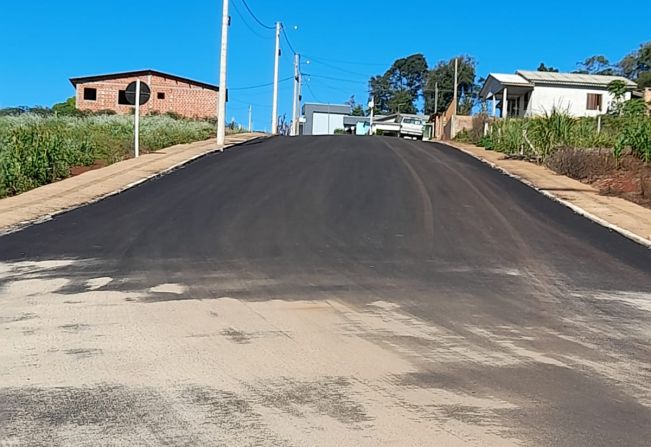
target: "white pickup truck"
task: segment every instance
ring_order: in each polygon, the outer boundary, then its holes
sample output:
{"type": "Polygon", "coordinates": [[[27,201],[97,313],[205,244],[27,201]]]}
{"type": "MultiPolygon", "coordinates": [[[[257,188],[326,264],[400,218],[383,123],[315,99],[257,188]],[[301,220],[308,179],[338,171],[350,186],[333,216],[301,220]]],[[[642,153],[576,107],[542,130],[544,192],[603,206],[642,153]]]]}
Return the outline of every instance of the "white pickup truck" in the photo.
{"type": "Polygon", "coordinates": [[[423,132],[425,121],[419,118],[411,117],[405,116],[407,117],[402,117],[400,124],[400,137],[407,138],[409,137],[419,139],[423,139],[423,132]]]}

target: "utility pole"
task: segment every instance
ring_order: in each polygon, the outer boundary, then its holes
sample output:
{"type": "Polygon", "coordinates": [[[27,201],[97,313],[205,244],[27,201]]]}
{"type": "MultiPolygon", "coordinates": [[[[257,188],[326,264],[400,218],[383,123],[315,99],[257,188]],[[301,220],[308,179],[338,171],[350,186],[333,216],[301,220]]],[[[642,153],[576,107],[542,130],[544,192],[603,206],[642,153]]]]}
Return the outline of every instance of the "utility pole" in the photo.
{"type": "Polygon", "coordinates": [[[218,98],[217,125],[217,143],[220,147],[220,151],[223,151],[223,146],[225,143],[225,114],[227,90],[227,59],[228,37],[228,29],[230,24],[229,9],[229,0],[223,0],[222,28],[221,45],[220,70],[220,81],[218,98]]]}
{"type": "Polygon", "coordinates": [[[252,132],[252,107],[250,104],[248,111],[248,129],[249,133],[252,132]]]}
{"type": "Polygon", "coordinates": [[[300,56],[297,54],[295,54],[294,59],[294,91],[293,96],[292,119],[292,123],[291,136],[296,136],[298,133],[298,129],[297,122],[299,114],[299,84],[300,80],[299,76],[300,56]]]}
{"type": "Polygon", "coordinates": [[[272,127],[271,131],[272,135],[277,135],[278,131],[278,93],[279,71],[280,45],[280,41],[281,23],[277,21],[276,25],[275,48],[274,80],[273,91],[272,116],[272,127]]]}
{"type": "Polygon", "coordinates": [[[300,124],[301,112],[302,90],[302,75],[300,71],[300,58],[299,61],[298,86],[297,109],[298,120],[296,123],[296,130],[295,134],[298,136],[300,133],[300,124]]]}
{"type": "Polygon", "coordinates": [[[435,84],[435,104],[434,111],[436,115],[438,112],[438,98],[439,94],[438,83],[437,81],[435,84]]]}
{"type": "Polygon", "coordinates": [[[454,113],[455,117],[457,115],[458,107],[458,102],[457,104],[458,98],[458,58],[455,58],[454,65],[454,91],[453,95],[454,109],[454,113]]]}
{"type": "Polygon", "coordinates": [[[369,135],[373,135],[373,130],[374,114],[374,110],[375,104],[374,97],[372,97],[370,103],[369,102],[370,114],[370,124],[369,135]]]}

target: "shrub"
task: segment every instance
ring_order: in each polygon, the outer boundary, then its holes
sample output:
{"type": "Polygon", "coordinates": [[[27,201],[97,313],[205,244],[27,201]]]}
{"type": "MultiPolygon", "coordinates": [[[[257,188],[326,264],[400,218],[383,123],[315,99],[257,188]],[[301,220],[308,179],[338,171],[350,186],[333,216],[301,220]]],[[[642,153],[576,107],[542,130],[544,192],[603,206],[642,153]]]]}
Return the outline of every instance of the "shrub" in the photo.
{"type": "Polygon", "coordinates": [[[525,158],[539,162],[543,162],[553,155],[560,148],[595,149],[613,149],[616,160],[620,157],[625,148],[630,148],[632,152],[646,161],[651,161],[651,118],[645,116],[643,110],[636,101],[628,101],[621,106],[621,115],[611,116],[606,115],[599,118],[574,118],[555,110],[541,117],[520,119],[514,118],[496,121],[489,129],[488,134],[480,140],[480,144],[485,148],[503,152],[509,155],[519,154],[525,158]],[[601,131],[598,130],[598,120],[601,120],[601,131]]]}
{"type": "MultiPolygon", "coordinates": [[[[23,114],[16,116],[0,116],[0,197],[21,193],[32,188],[70,176],[70,169],[75,166],[88,165],[100,160],[108,165],[129,156],[133,148],[133,117],[127,116],[94,115],[88,116],[43,116],[31,114],[23,114]]],[[[207,139],[214,134],[214,126],[206,121],[178,120],[165,116],[141,118],[141,145],[143,152],[160,149],[168,146],[207,139]]]]}

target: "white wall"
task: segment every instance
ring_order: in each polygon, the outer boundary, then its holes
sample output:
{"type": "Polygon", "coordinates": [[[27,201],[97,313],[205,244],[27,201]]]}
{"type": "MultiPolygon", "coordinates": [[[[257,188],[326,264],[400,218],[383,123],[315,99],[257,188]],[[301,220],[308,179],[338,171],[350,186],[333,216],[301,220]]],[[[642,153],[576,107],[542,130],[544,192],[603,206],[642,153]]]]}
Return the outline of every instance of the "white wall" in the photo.
{"type": "MultiPolygon", "coordinates": [[[[553,108],[568,112],[570,115],[579,117],[584,116],[594,116],[605,114],[609,109],[614,99],[613,95],[609,93],[607,89],[574,87],[544,86],[536,85],[532,93],[527,112],[528,115],[540,115],[551,112],[553,108]],[[602,94],[602,110],[587,110],[587,93],[602,94]]],[[[631,94],[627,92],[625,99],[627,100],[631,98],[631,94]]]]}
{"type": "Polygon", "coordinates": [[[332,135],[336,129],[344,129],[344,115],[323,113],[315,112],[313,115],[312,135],[332,135]]]}

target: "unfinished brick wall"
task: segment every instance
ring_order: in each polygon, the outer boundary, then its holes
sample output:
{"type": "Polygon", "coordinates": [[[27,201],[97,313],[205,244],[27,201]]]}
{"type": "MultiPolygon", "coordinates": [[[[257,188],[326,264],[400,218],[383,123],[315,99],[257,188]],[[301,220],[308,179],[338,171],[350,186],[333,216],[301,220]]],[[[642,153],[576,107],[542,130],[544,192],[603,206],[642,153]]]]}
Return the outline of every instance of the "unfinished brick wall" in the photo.
{"type": "Polygon", "coordinates": [[[190,83],[151,74],[134,77],[127,77],[116,79],[110,79],[76,84],[76,103],[79,110],[98,112],[104,110],[112,110],[119,114],[131,114],[134,106],[119,104],[119,92],[126,89],[127,85],[138,78],[150,86],[152,93],[149,102],[140,108],[143,115],[155,112],[160,113],[173,112],[189,118],[212,118],[216,116],[218,97],[219,93],[214,90],[190,83]],[[96,100],[84,99],[85,89],[96,89],[96,100]]]}

